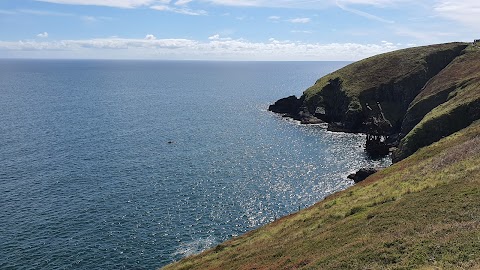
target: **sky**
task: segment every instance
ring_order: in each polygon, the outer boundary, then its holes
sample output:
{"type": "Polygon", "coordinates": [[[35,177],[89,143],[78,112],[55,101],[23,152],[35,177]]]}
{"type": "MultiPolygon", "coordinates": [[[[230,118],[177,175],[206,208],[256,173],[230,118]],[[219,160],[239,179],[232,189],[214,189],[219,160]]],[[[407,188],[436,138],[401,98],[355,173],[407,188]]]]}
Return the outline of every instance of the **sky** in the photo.
{"type": "Polygon", "coordinates": [[[109,59],[208,60],[297,60],[302,61],[343,60],[352,61],[385,52],[409,47],[456,41],[472,41],[480,38],[480,1],[476,0],[322,0],[117,0],[0,0],[0,58],[109,59]]]}

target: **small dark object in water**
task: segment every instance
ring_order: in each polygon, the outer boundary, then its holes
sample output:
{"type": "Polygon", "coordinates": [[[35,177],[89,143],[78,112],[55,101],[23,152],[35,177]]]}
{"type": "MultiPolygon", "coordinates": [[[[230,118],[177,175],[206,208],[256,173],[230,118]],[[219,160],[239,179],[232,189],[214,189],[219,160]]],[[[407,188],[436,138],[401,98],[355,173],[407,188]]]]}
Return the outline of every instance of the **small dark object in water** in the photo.
{"type": "Polygon", "coordinates": [[[173,144],[175,142],[173,141],[168,141],[168,144],[173,144]]]}

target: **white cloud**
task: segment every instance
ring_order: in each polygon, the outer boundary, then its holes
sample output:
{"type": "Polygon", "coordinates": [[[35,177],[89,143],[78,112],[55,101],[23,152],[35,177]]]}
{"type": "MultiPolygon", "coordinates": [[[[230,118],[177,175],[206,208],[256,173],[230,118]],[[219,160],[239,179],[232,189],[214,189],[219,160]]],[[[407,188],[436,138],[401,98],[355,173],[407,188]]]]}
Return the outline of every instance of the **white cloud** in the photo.
{"type": "MultiPolygon", "coordinates": [[[[303,1],[295,0],[202,0],[204,1],[219,5],[232,6],[240,6],[263,7],[290,8],[311,9],[322,9],[326,8],[330,6],[335,6],[339,0],[326,0],[322,1],[318,0],[303,1]]],[[[366,5],[382,7],[396,5],[394,4],[411,1],[413,0],[341,0],[342,4],[345,5],[353,4],[360,5],[366,5]]]]}
{"type": "Polygon", "coordinates": [[[49,34],[46,32],[41,33],[37,34],[37,37],[42,38],[48,38],[49,34]]]}
{"type": "MultiPolygon", "coordinates": [[[[105,6],[123,8],[133,8],[141,6],[145,6],[160,1],[151,0],[37,0],[35,1],[54,3],[58,4],[81,5],[88,5],[105,6]]],[[[163,3],[166,1],[161,1],[163,3]]]]}
{"type": "Polygon", "coordinates": [[[5,15],[13,15],[17,14],[17,12],[9,10],[0,10],[0,14],[5,15]]]}
{"type": "Polygon", "coordinates": [[[207,38],[210,40],[219,40],[220,39],[220,35],[218,34],[214,34],[216,35],[213,35],[207,38]]]}
{"type": "Polygon", "coordinates": [[[221,37],[220,34],[217,34],[213,35],[207,38],[210,40],[221,40],[225,41],[228,40],[232,40],[231,38],[227,37],[221,37]]]}
{"type": "MultiPolygon", "coordinates": [[[[411,2],[414,0],[326,0],[322,1],[318,0],[303,1],[293,0],[176,0],[173,5],[180,6],[184,6],[194,1],[201,2],[205,2],[217,5],[247,7],[263,7],[286,8],[313,9],[323,9],[331,6],[335,6],[339,1],[344,5],[348,5],[352,4],[357,5],[366,5],[382,7],[391,6],[398,3],[411,2]]],[[[123,8],[135,8],[143,6],[162,5],[167,5],[173,2],[172,0],[33,0],[37,1],[61,4],[76,5],[88,5],[105,6],[123,8]]]]}
{"type": "Polygon", "coordinates": [[[447,19],[459,22],[468,27],[475,30],[480,30],[480,2],[477,0],[470,0],[454,1],[440,0],[434,7],[434,11],[440,16],[447,19]]]}
{"type": "Polygon", "coordinates": [[[179,6],[183,6],[188,4],[194,0],[177,0],[179,1],[175,2],[175,5],[179,6]]]}
{"type": "Polygon", "coordinates": [[[165,11],[172,12],[180,14],[195,16],[205,15],[209,14],[204,10],[193,10],[185,8],[176,8],[165,5],[155,5],[157,6],[152,6],[149,8],[160,11],[165,11]]]}
{"type": "Polygon", "coordinates": [[[95,17],[91,16],[82,16],[81,19],[86,22],[88,23],[92,23],[97,21],[97,19],[95,17]]]}
{"type": "Polygon", "coordinates": [[[380,53],[399,49],[399,47],[390,43],[367,44],[347,43],[331,43],[327,44],[295,42],[286,40],[271,39],[266,42],[253,42],[242,39],[227,39],[213,34],[211,39],[205,42],[187,39],[131,39],[113,38],[78,40],[64,40],[47,42],[29,41],[0,41],[0,55],[4,57],[12,57],[83,58],[111,58],[120,59],[131,58],[140,59],[144,58],[161,59],[179,59],[252,60],[356,60],[380,53]]]}
{"type": "Polygon", "coordinates": [[[292,23],[301,23],[303,24],[311,22],[311,19],[309,18],[295,18],[293,19],[289,19],[288,21],[292,23]]]}
{"type": "Polygon", "coordinates": [[[273,21],[279,20],[282,18],[279,16],[269,16],[268,19],[271,20],[275,20],[273,21]]]}
{"type": "Polygon", "coordinates": [[[28,14],[42,16],[51,16],[66,17],[75,16],[74,14],[68,13],[57,12],[53,11],[43,10],[23,9],[19,9],[18,12],[28,14]]]}
{"type": "Polygon", "coordinates": [[[156,40],[156,37],[152,34],[147,34],[144,39],[147,40],[156,40]]]}
{"type": "MultiPolygon", "coordinates": [[[[355,14],[359,16],[364,17],[371,20],[375,20],[380,22],[392,24],[395,21],[385,19],[375,15],[359,10],[348,7],[342,2],[348,2],[347,1],[337,1],[336,3],[338,7],[345,11],[355,14]]],[[[373,1],[365,0],[358,0],[358,2],[367,2],[365,3],[361,3],[363,4],[378,5],[377,1],[373,1]]],[[[378,1],[379,2],[389,2],[387,1],[378,1]]],[[[349,2],[355,2],[351,0],[350,0],[349,2]]]]}
{"type": "Polygon", "coordinates": [[[393,26],[392,31],[398,36],[402,36],[412,38],[417,41],[423,44],[427,44],[445,42],[447,36],[447,40],[453,40],[457,33],[455,32],[446,32],[441,29],[434,29],[430,27],[426,26],[425,27],[421,26],[417,27],[414,29],[402,26],[393,26]]]}
{"type": "Polygon", "coordinates": [[[313,32],[314,31],[306,30],[292,30],[289,32],[294,33],[299,33],[308,34],[312,34],[313,32]]]}

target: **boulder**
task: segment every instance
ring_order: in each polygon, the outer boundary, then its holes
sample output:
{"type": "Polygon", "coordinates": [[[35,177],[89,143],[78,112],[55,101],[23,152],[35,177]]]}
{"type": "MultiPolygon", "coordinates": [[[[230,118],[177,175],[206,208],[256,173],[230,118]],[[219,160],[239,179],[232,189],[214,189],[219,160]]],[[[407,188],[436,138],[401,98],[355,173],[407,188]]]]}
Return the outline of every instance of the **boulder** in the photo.
{"type": "Polygon", "coordinates": [[[350,174],[347,178],[351,179],[356,183],[360,182],[364,180],[369,176],[377,172],[379,170],[375,168],[363,168],[354,173],[350,174]]]}
{"type": "Polygon", "coordinates": [[[292,116],[298,115],[301,104],[301,101],[295,96],[293,95],[288,97],[280,99],[273,104],[269,106],[268,110],[273,112],[287,115],[292,116]]]}

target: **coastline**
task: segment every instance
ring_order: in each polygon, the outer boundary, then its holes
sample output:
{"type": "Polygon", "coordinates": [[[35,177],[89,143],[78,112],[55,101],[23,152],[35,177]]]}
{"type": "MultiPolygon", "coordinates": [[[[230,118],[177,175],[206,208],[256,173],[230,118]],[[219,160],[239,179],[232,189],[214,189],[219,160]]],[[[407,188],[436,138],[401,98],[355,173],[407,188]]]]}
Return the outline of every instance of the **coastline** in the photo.
{"type": "MultiPolygon", "coordinates": [[[[480,171],[479,141],[480,135],[480,95],[477,90],[480,85],[480,78],[475,71],[480,64],[477,49],[463,43],[450,43],[416,48],[373,57],[353,64],[322,78],[300,98],[291,96],[282,100],[273,109],[276,113],[307,123],[314,117],[329,124],[339,125],[350,132],[363,131],[374,141],[388,147],[388,152],[393,152],[394,164],[369,176],[363,181],[345,190],[337,192],[308,208],[282,218],[272,223],[221,244],[210,250],[165,267],[164,269],[353,269],[364,267],[375,269],[392,268],[419,268],[433,266],[450,268],[464,265],[468,268],[480,265],[476,243],[468,240],[476,238],[480,227],[478,212],[480,195],[478,175],[480,171]],[[355,74],[349,70],[366,63],[387,63],[392,59],[400,59],[429,67],[434,64],[433,72],[411,69],[407,75],[403,74],[392,87],[400,92],[407,91],[403,85],[417,85],[415,91],[403,96],[397,106],[380,95],[370,95],[370,88],[366,87],[367,95],[356,89],[354,94],[346,92],[352,80],[344,74],[355,74]],[[430,85],[437,83],[433,91],[443,91],[442,81],[453,94],[441,100],[424,94],[430,85]],[[420,112],[416,108],[419,100],[429,102],[429,110],[420,112]],[[463,66],[467,71],[453,77],[451,72],[463,66]],[[413,117],[418,123],[409,130],[413,117]],[[428,60],[422,62],[415,62],[418,56],[428,60]],[[431,254],[435,247],[442,252],[431,254]],[[420,83],[411,77],[423,78],[420,83]],[[397,119],[408,119],[403,124],[397,119]],[[338,111],[336,106],[347,109],[338,111]],[[451,237],[459,240],[451,243],[451,237]],[[443,130],[440,136],[434,133],[443,130]],[[376,102],[378,109],[372,108],[376,102]],[[461,207],[468,204],[469,208],[461,207]],[[393,114],[398,109],[399,114],[393,114]]],[[[388,91],[388,86],[379,84],[378,91],[388,91]]]]}

